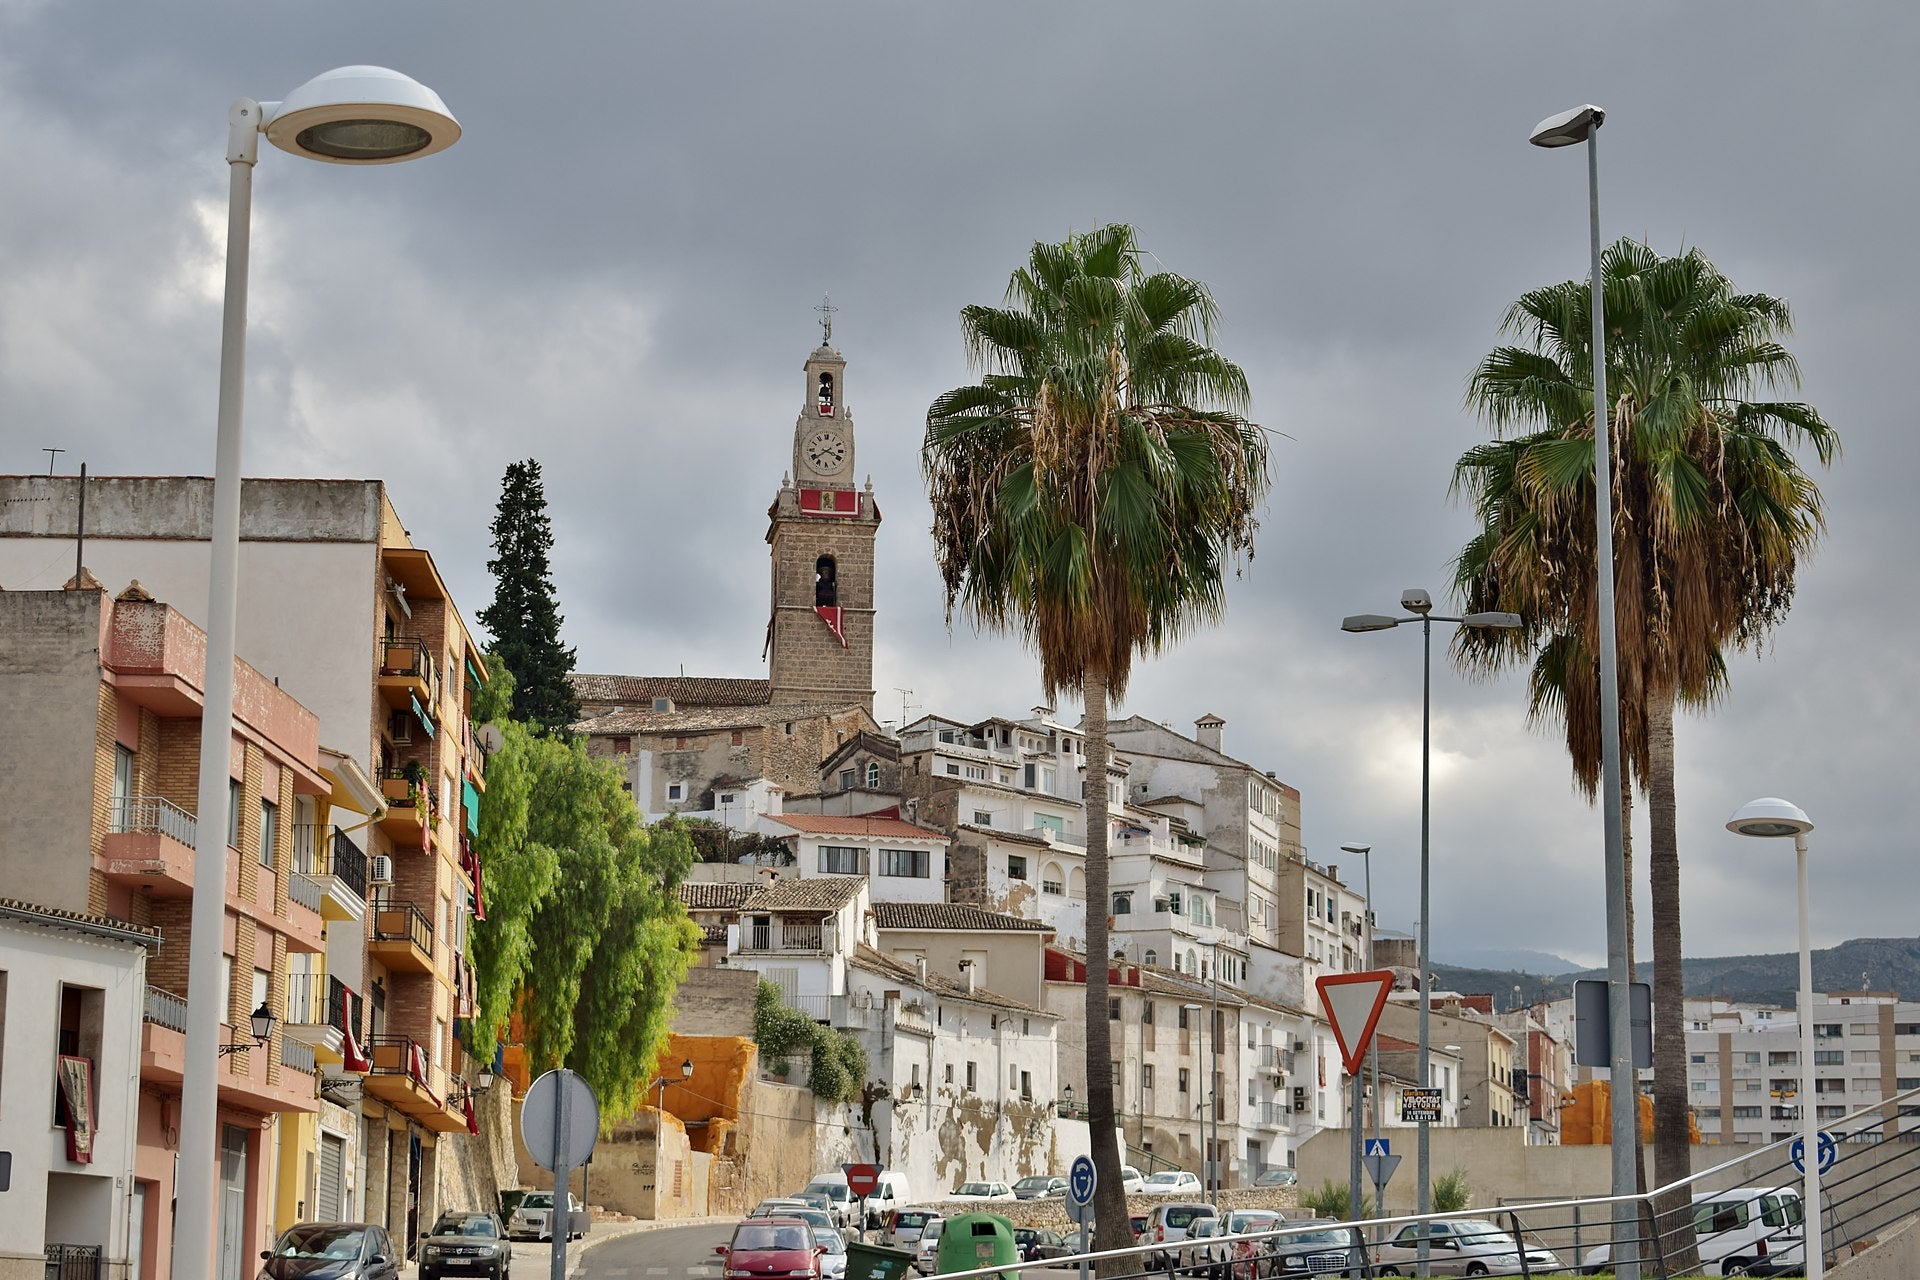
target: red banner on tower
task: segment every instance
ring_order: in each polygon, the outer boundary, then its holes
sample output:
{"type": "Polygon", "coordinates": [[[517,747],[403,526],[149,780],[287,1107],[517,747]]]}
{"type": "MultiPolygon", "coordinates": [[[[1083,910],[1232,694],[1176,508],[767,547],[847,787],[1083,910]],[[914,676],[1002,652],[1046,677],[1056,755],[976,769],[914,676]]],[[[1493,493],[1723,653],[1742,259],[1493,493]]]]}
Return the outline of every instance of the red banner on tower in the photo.
{"type": "Polygon", "coordinates": [[[815,611],[826,623],[845,649],[849,647],[844,631],[842,608],[835,606],[816,606],[815,611]]]}
{"type": "Polygon", "coordinates": [[[847,518],[856,517],[860,514],[860,494],[853,490],[801,488],[799,492],[799,505],[802,512],[807,514],[847,518]]]}

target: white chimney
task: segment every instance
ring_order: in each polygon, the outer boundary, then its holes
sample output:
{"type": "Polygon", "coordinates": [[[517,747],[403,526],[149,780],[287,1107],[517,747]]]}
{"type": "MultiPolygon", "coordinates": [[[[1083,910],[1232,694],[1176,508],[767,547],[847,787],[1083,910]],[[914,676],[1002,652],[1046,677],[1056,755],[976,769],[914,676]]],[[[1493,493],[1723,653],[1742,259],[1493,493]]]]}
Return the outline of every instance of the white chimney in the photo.
{"type": "Polygon", "coordinates": [[[966,973],[966,984],[969,995],[975,994],[976,988],[976,965],[971,961],[961,961],[966,973]]]}
{"type": "Polygon", "coordinates": [[[1223,738],[1222,732],[1225,722],[1222,718],[1212,714],[1207,714],[1197,720],[1195,740],[1198,744],[1211,750],[1224,753],[1222,744],[1223,738]]]}
{"type": "Polygon", "coordinates": [[[928,980],[928,970],[926,956],[915,956],[914,962],[918,981],[921,987],[925,990],[928,980]]]}

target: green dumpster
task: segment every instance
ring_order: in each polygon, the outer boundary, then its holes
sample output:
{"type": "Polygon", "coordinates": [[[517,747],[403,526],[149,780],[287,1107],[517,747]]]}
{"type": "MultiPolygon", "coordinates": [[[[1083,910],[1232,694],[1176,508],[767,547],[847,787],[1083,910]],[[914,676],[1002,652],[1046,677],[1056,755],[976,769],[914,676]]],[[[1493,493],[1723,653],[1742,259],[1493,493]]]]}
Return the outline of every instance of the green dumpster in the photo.
{"type": "Polygon", "coordinates": [[[1019,1265],[1020,1257],[1010,1221],[1006,1217],[989,1213],[968,1213],[947,1219],[939,1240],[937,1273],[944,1274],[967,1271],[998,1264],[1019,1265]]]}
{"type": "Polygon", "coordinates": [[[845,1280],[906,1280],[912,1274],[913,1252],[849,1241],[847,1245],[848,1262],[845,1273],[845,1280]]]}

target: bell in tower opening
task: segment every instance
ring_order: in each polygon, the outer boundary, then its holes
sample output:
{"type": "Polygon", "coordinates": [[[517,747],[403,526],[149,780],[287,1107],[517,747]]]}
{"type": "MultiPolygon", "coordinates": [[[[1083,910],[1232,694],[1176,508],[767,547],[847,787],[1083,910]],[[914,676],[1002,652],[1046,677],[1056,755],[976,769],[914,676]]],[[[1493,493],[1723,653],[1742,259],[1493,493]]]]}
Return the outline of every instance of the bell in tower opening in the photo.
{"type": "Polygon", "coordinates": [[[825,417],[834,416],[834,398],[833,377],[831,373],[823,372],[819,375],[819,387],[817,399],[817,409],[820,416],[825,417]]]}
{"type": "Polygon", "coordinates": [[[836,563],[832,556],[823,555],[816,560],[815,603],[816,607],[832,607],[837,606],[836,563]]]}

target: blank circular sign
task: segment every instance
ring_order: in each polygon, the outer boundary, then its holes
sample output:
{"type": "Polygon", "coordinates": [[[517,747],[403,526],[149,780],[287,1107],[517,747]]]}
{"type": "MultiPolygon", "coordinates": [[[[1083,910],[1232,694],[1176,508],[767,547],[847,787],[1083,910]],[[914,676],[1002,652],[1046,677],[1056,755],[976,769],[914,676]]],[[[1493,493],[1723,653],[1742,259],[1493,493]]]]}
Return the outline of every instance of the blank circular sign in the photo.
{"type": "Polygon", "coordinates": [[[549,1170],[581,1167],[595,1145],[599,1124],[599,1106],[592,1090],[581,1076],[565,1068],[548,1071],[533,1082],[522,1104],[522,1135],[528,1149],[538,1165],[549,1170]],[[564,1110],[564,1118],[555,1112],[564,1110]]]}

